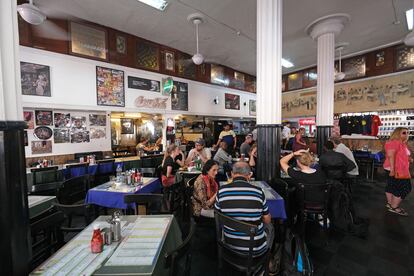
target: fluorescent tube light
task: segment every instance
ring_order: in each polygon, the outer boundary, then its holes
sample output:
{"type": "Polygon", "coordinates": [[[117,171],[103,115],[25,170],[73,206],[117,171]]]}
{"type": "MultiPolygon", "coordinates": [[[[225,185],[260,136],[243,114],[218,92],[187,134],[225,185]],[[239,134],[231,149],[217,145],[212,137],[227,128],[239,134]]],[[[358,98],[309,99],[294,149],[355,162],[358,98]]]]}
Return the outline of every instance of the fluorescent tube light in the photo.
{"type": "Polygon", "coordinates": [[[408,29],[408,30],[412,30],[413,28],[413,9],[411,9],[406,11],[406,18],[408,29]]]}
{"type": "Polygon", "coordinates": [[[163,0],[136,0],[138,1],[148,5],[152,7],[161,11],[164,11],[168,5],[168,2],[163,0]]]}
{"type": "Polygon", "coordinates": [[[282,59],[281,63],[283,67],[288,68],[290,68],[294,66],[294,64],[287,60],[283,58],[282,59]]]}

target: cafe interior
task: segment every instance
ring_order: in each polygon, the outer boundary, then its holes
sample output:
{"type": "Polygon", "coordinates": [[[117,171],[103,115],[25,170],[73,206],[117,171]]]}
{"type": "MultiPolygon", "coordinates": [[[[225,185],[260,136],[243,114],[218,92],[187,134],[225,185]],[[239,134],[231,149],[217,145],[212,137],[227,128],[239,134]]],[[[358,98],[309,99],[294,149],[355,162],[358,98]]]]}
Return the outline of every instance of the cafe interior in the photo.
{"type": "Polygon", "coordinates": [[[407,0],[255,0],[117,0],[2,0],[0,4],[0,187],[0,267],[4,275],[268,275],[414,275],[413,200],[411,193],[414,171],[414,58],[413,1],[407,0]]]}

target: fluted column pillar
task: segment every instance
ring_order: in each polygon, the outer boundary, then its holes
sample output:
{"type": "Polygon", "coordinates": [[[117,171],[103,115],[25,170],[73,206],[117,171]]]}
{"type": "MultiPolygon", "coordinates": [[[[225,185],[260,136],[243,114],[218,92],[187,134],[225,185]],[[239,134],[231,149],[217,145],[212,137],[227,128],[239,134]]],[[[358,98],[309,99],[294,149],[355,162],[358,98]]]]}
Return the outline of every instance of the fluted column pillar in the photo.
{"type": "Polygon", "coordinates": [[[282,71],[281,67],[282,49],[282,0],[257,0],[257,104],[257,120],[258,136],[257,141],[258,149],[257,178],[261,180],[268,181],[275,177],[280,176],[280,168],[279,161],[280,157],[281,127],[281,111],[282,71]]]}
{"type": "Polygon", "coordinates": [[[25,161],[24,142],[23,138],[26,125],[23,119],[21,100],[19,54],[16,1],[4,0],[0,2],[0,230],[1,235],[0,242],[0,270],[3,275],[27,275],[30,258],[29,226],[25,161]]]}
{"type": "Polygon", "coordinates": [[[335,54],[335,37],[341,33],[346,23],[350,20],[350,16],[346,14],[332,14],[334,15],[325,16],[314,21],[307,26],[305,31],[315,40],[317,41],[317,112],[316,116],[317,132],[317,148],[318,154],[322,154],[323,145],[330,135],[333,126],[334,108],[334,92],[335,70],[334,66],[335,54]]]}

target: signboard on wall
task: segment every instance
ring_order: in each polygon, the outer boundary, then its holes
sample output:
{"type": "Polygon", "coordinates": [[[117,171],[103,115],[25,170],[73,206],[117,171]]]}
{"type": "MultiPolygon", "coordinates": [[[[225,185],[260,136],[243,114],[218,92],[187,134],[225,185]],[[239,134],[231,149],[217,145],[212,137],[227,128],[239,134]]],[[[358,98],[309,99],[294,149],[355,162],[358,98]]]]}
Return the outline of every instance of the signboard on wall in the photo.
{"type": "Polygon", "coordinates": [[[144,90],[156,92],[160,92],[160,82],[155,80],[151,80],[137,77],[129,76],[128,77],[128,88],[144,90]]]}
{"type": "Polygon", "coordinates": [[[188,111],[188,85],[189,84],[175,81],[173,83],[173,89],[171,93],[171,109],[173,110],[188,111]]]}
{"type": "Polygon", "coordinates": [[[163,98],[159,97],[155,98],[145,98],[144,96],[140,96],[135,99],[134,103],[136,107],[145,108],[164,109],[168,108],[167,107],[167,104],[168,98],[163,98]]]}

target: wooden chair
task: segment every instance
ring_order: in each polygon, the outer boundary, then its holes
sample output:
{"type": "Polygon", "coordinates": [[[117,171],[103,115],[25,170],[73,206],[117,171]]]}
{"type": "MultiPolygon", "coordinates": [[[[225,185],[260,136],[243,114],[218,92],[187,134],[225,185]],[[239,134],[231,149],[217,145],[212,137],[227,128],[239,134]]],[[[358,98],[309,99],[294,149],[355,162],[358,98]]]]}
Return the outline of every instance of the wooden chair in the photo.
{"type": "Polygon", "coordinates": [[[263,254],[259,256],[255,256],[253,253],[253,249],[255,245],[255,241],[254,239],[258,230],[258,226],[246,223],[227,216],[215,210],[216,233],[218,249],[218,259],[219,263],[218,268],[218,274],[220,275],[223,265],[223,261],[227,263],[237,270],[243,272],[247,275],[252,275],[264,270],[264,275],[268,275],[270,250],[269,249],[263,254]],[[236,251],[225,242],[223,230],[224,226],[234,229],[234,231],[242,233],[249,237],[249,252],[247,253],[236,251]]]}
{"type": "Polygon", "coordinates": [[[165,253],[164,257],[165,261],[165,267],[169,269],[169,275],[172,276],[178,275],[178,262],[185,258],[184,262],[185,266],[182,275],[189,276],[191,271],[191,266],[192,256],[191,252],[192,242],[196,227],[194,220],[191,220],[189,233],[180,246],[173,250],[169,252],[165,253]]]}

